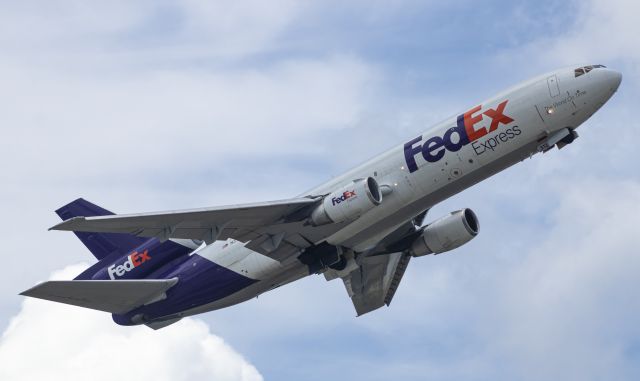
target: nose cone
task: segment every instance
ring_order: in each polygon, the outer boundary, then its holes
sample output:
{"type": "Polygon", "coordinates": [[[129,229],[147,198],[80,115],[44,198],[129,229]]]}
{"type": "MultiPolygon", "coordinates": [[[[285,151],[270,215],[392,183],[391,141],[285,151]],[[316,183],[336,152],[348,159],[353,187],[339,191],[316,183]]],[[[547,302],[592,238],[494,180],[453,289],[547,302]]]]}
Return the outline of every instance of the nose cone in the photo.
{"type": "Polygon", "coordinates": [[[614,70],[607,70],[606,76],[606,80],[607,84],[608,85],[611,92],[616,92],[621,83],[622,79],[622,75],[621,73],[614,70]]]}
{"type": "MultiPolygon", "coordinates": [[[[602,68],[594,70],[587,74],[591,76],[590,85],[594,103],[598,108],[608,101],[618,89],[621,83],[622,75],[620,72],[610,69],[602,68]]],[[[586,74],[584,78],[589,78],[586,74]]]]}

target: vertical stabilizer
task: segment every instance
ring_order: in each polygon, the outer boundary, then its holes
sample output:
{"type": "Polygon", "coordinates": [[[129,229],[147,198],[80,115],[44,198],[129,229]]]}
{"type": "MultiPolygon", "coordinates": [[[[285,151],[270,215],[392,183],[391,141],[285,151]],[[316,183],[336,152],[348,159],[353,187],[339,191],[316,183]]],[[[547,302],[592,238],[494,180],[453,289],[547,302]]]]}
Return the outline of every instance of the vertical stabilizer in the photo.
{"type": "MultiPolygon", "coordinates": [[[[147,239],[125,234],[109,233],[73,232],[98,260],[100,260],[116,252],[123,255],[142,245],[147,239]]],[[[60,208],[56,212],[63,221],[73,217],[82,216],[86,217],[95,216],[111,215],[115,214],[83,199],[80,198],[60,208]]]]}

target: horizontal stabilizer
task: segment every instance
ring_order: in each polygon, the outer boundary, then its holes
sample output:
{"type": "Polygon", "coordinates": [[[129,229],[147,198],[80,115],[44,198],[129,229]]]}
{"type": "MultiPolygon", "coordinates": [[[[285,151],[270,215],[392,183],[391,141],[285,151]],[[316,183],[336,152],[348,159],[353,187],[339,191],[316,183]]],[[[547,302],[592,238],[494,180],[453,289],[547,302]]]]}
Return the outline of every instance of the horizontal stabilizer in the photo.
{"type": "Polygon", "coordinates": [[[84,280],[62,281],[47,281],[21,293],[22,295],[108,312],[118,314],[123,314],[150,301],[162,299],[163,293],[178,282],[177,278],[170,279],[144,280],[84,280]]]}

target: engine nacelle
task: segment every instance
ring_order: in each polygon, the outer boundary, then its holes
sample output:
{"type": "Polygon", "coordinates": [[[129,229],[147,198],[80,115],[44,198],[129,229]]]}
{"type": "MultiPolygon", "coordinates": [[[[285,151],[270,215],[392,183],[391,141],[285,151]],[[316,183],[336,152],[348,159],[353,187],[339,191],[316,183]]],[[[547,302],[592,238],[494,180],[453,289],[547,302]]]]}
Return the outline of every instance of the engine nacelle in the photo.
{"type": "Polygon", "coordinates": [[[427,226],[412,245],[410,252],[412,256],[416,257],[431,254],[438,254],[452,250],[459,247],[473,239],[479,233],[479,223],[475,213],[469,208],[456,211],[435,221],[427,226]]]}
{"type": "Polygon", "coordinates": [[[375,179],[371,177],[366,177],[368,178],[356,180],[338,189],[325,197],[322,202],[311,214],[311,221],[315,226],[331,223],[338,223],[357,218],[382,202],[382,193],[378,184],[375,179]]]}

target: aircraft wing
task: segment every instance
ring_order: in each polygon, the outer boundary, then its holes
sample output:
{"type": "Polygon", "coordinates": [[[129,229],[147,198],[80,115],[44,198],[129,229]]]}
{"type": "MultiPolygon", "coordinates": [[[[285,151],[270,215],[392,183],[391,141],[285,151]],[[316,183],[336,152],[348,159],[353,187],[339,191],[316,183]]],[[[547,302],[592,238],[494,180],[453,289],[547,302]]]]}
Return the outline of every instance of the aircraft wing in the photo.
{"type": "Polygon", "coordinates": [[[368,313],[385,305],[389,306],[409,263],[411,256],[405,253],[398,252],[390,254],[366,257],[357,269],[351,272],[348,276],[343,278],[344,285],[354,305],[358,316],[368,313]]]}
{"type": "Polygon", "coordinates": [[[305,222],[311,210],[320,199],[302,198],[291,199],[258,203],[162,212],[84,217],[74,217],[52,227],[51,230],[109,233],[124,233],[142,237],[154,237],[164,240],[172,238],[202,240],[208,243],[218,240],[230,238],[249,243],[248,248],[281,261],[304,248],[320,241],[339,229],[343,225],[337,224],[330,224],[322,226],[312,226],[305,222]]]}

